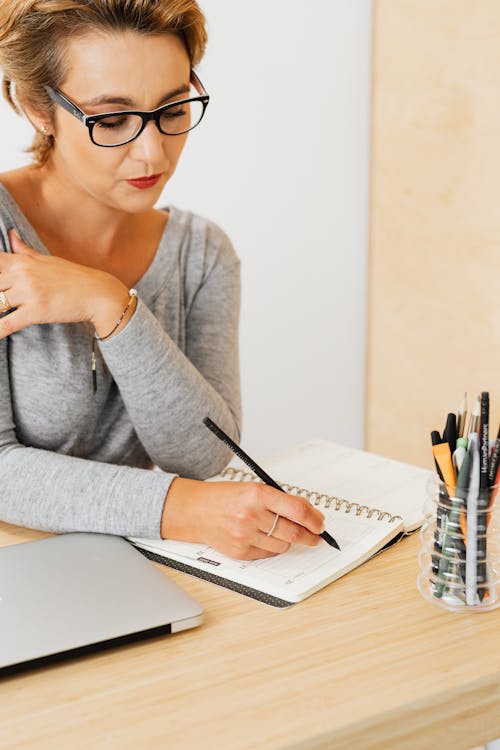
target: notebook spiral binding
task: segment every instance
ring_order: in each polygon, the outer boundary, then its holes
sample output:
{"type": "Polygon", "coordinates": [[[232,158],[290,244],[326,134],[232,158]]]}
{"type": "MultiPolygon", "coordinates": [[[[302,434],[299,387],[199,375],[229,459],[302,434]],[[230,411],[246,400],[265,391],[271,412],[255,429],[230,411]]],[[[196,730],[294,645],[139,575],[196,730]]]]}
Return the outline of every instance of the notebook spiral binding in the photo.
{"type": "MultiPolygon", "coordinates": [[[[279,482],[279,484],[286,493],[303,497],[316,506],[321,506],[329,509],[333,504],[336,511],[343,511],[349,514],[353,509],[356,516],[364,515],[368,518],[374,517],[378,520],[387,520],[391,523],[404,520],[400,515],[393,515],[385,511],[342,498],[328,495],[318,491],[310,491],[300,487],[279,482]]],[[[232,467],[228,467],[221,473],[220,477],[232,481],[254,482],[263,483],[254,473],[232,467]]]]}

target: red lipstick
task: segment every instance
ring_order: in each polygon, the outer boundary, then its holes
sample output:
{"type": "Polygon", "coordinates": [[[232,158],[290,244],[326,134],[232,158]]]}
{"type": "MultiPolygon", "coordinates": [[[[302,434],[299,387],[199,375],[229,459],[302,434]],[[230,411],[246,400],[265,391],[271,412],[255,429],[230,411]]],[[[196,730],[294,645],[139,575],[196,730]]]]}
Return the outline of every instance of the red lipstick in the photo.
{"type": "Polygon", "coordinates": [[[132,186],[139,189],[147,189],[155,186],[162,176],[162,173],[154,175],[132,179],[127,180],[127,183],[132,186]]]}

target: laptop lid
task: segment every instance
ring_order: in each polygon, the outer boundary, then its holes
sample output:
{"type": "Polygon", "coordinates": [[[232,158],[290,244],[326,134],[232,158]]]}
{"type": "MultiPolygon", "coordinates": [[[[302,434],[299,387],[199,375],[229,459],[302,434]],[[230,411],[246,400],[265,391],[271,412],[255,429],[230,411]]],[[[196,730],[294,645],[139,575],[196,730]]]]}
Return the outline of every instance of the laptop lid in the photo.
{"type": "Polygon", "coordinates": [[[16,671],[15,667],[37,666],[64,656],[76,655],[146,637],[179,631],[199,625],[202,620],[202,607],[122,537],[87,533],[69,533],[40,540],[0,548],[0,675],[7,670],[16,671]]]}

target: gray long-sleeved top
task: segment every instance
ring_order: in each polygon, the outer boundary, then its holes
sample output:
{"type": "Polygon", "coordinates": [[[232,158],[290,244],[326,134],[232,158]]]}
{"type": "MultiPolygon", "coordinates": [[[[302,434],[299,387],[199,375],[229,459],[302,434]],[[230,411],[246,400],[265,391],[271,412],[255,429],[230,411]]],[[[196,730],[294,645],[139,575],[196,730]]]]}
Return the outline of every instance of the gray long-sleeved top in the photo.
{"type": "MultiPolygon", "coordinates": [[[[137,284],[138,306],[130,321],[118,334],[96,346],[98,387],[96,395],[92,392],[91,363],[92,325],[79,323],[32,325],[0,341],[0,520],[53,532],[86,531],[158,538],[165,497],[174,475],[203,479],[220,471],[230,459],[230,451],[201,423],[207,414],[236,440],[239,436],[241,417],[238,352],[239,287],[239,261],[226,235],[213,222],[170,206],[169,219],[152,263],[137,284]]],[[[16,228],[25,242],[41,252],[49,253],[6,188],[0,185],[0,251],[10,251],[7,230],[16,228]]]]}

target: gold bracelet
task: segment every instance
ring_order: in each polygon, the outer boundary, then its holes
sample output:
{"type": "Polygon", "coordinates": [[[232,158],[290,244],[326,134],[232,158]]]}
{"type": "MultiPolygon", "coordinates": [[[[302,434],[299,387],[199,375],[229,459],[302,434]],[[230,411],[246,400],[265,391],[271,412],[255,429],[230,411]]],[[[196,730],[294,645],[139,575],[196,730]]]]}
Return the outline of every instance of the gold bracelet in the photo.
{"type": "Polygon", "coordinates": [[[95,354],[95,341],[105,341],[113,335],[120,325],[133,302],[137,297],[137,291],[134,287],[129,290],[129,300],[120,317],[110,332],[107,335],[100,337],[96,332],[92,339],[92,347],[91,364],[93,388],[94,395],[97,390],[96,357],[95,354]]]}

